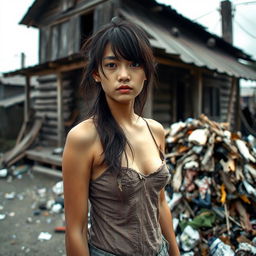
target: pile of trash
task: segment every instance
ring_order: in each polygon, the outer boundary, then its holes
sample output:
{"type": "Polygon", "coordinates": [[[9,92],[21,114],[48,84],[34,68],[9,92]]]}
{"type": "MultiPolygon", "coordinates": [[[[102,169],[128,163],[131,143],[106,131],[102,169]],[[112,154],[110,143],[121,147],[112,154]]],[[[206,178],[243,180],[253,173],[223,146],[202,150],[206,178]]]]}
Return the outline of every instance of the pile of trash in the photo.
{"type": "Polygon", "coordinates": [[[173,123],[167,131],[166,138],[166,160],[172,175],[170,183],[166,188],[167,201],[173,216],[173,223],[178,243],[183,256],[202,255],[256,255],[256,149],[247,141],[243,140],[240,134],[230,132],[227,128],[227,124],[216,123],[208,119],[204,114],[197,119],[188,119],[184,122],[173,123]]]}

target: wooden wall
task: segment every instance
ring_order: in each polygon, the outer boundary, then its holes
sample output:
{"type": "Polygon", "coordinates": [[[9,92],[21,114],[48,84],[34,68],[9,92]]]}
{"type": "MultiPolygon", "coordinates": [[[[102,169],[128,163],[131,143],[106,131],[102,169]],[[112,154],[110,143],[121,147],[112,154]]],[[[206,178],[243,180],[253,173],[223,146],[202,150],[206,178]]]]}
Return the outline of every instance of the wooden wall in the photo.
{"type": "Polygon", "coordinates": [[[40,18],[39,23],[40,32],[39,63],[43,63],[47,61],[51,61],[65,57],[77,53],[79,53],[82,41],[94,31],[98,30],[99,27],[110,21],[112,17],[116,15],[115,11],[119,5],[119,1],[117,0],[108,1],[92,8],[85,8],[86,4],[94,3],[92,0],[89,1],[81,0],[75,4],[75,0],[59,0],[51,2],[46,11],[40,18]],[[73,15],[65,17],[65,12],[69,10],[69,8],[72,8],[73,15]],[[60,18],[62,14],[63,18],[60,18]]]}
{"type": "MultiPolygon", "coordinates": [[[[198,100],[196,88],[196,77],[188,70],[162,65],[158,65],[158,74],[159,82],[153,93],[153,118],[160,122],[163,126],[167,127],[174,122],[183,121],[190,117],[194,118],[198,118],[197,111],[198,100]]],[[[208,116],[212,120],[219,122],[227,122],[230,116],[230,128],[233,129],[237,127],[238,117],[238,107],[237,92],[238,85],[236,81],[232,90],[232,78],[224,75],[210,74],[203,74],[202,97],[202,108],[201,112],[208,116]]]]}
{"type": "MultiPolygon", "coordinates": [[[[57,80],[56,75],[50,75],[46,76],[43,76],[38,79],[39,83],[36,88],[37,91],[34,104],[35,114],[36,117],[40,117],[45,116],[45,120],[42,128],[40,132],[39,138],[40,144],[49,146],[57,146],[58,139],[57,118],[58,120],[57,113],[57,80]]],[[[64,114],[63,112],[64,121],[66,121],[70,118],[73,101],[73,92],[71,88],[71,84],[69,80],[63,77],[63,106],[64,114]]]]}
{"type": "Polygon", "coordinates": [[[153,96],[153,118],[160,122],[164,127],[167,127],[174,122],[181,120],[185,120],[188,116],[189,117],[193,116],[193,97],[191,97],[192,94],[193,80],[189,78],[191,77],[188,70],[162,65],[158,65],[158,81],[154,89],[153,96]]]}
{"type": "Polygon", "coordinates": [[[39,63],[43,63],[47,61],[51,61],[65,57],[79,52],[80,48],[80,16],[75,16],[69,20],[55,25],[42,27],[40,30],[40,40],[39,63]]]}
{"type": "MultiPolygon", "coordinates": [[[[219,103],[219,115],[217,116],[211,116],[206,109],[203,109],[203,113],[204,113],[210,118],[213,120],[221,122],[227,122],[228,120],[228,115],[232,116],[231,117],[230,123],[231,129],[235,127],[236,126],[237,118],[235,118],[237,115],[237,89],[236,91],[237,84],[233,85],[236,87],[232,89],[232,78],[223,75],[219,75],[215,74],[214,76],[212,75],[204,75],[203,80],[203,96],[205,95],[206,87],[210,87],[215,88],[219,90],[219,99],[216,99],[217,95],[211,95],[212,99],[215,96],[215,103],[219,103]],[[232,95],[232,90],[234,90],[233,93],[232,95]]],[[[209,98],[205,98],[207,99],[202,99],[209,102],[209,98]]]]}

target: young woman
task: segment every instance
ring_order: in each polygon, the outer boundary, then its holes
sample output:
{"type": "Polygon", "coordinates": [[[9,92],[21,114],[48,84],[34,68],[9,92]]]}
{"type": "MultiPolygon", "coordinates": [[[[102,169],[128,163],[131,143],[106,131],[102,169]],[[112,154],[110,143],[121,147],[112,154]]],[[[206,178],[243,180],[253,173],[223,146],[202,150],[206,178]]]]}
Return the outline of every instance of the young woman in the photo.
{"type": "Polygon", "coordinates": [[[149,85],[153,82],[155,67],[153,55],[146,34],[138,26],[115,18],[111,23],[105,26],[88,40],[83,47],[88,62],[82,83],[87,91],[94,87],[98,93],[88,119],[80,123],[71,130],[67,137],[63,158],[63,170],[65,205],[66,229],[66,247],[68,256],[100,256],[104,255],[135,256],[173,256],[180,255],[173,230],[171,213],[165,199],[164,188],[169,179],[169,173],[164,161],[163,155],[165,142],[164,129],[159,123],[153,120],[142,118],[140,114],[144,105],[149,85]],[[90,213],[91,227],[88,231],[88,213],[89,209],[88,198],[90,202],[90,213]]]}

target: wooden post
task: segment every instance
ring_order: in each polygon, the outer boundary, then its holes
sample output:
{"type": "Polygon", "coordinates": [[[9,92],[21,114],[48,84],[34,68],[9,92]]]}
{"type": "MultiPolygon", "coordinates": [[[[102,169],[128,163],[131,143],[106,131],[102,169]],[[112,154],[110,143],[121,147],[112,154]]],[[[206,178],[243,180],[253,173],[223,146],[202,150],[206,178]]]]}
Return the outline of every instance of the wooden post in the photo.
{"type": "Polygon", "coordinates": [[[58,135],[57,133],[58,139],[58,147],[62,147],[64,142],[63,138],[64,134],[64,126],[63,109],[63,88],[62,79],[62,75],[59,71],[57,74],[57,121],[58,135]]]}
{"type": "Polygon", "coordinates": [[[241,106],[240,89],[240,80],[238,79],[236,79],[236,122],[235,127],[236,131],[239,131],[241,128],[241,115],[240,117],[241,106]]]}
{"type": "Polygon", "coordinates": [[[233,42],[233,35],[232,20],[233,16],[232,11],[232,3],[228,0],[226,0],[221,2],[221,8],[222,26],[222,36],[225,41],[230,43],[231,45],[233,42]]]}
{"type": "Polygon", "coordinates": [[[177,88],[178,84],[177,82],[177,78],[175,75],[173,79],[171,82],[172,83],[171,86],[171,103],[170,101],[171,107],[171,113],[172,117],[171,118],[172,122],[176,122],[178,121],[177,118],[177,88]]]}
{"type": "Polygon", "coordinates": [[[26,76],[25,92],[25,96],[24,113],[24,121],[26,124],[29,120],[30,110],[30,77],[28,76],[26,76]]]}
{"type": "Polygon", "coordinates": [[[25,79],[26,80],[25,85],[25,93],[24,110],[24,118],[23,123],[20,130],[16,140],[16,145],[18,145],[23,137],[25,133],[27,127],[28,121],[29,123],[30,111],[30,77],[28,76],[26,76],[25,79]]]}
{"type": "Polygon", "coordinates": [[[228,108],[227,117],[227,121],[231,129],[232,125],[231,124],[232,118],[232,114],[233,114],[236,112],[232,111],[232,109],[234,105],[234,99],[236,91],[236,78],[232,77],[231,86],[229,101],[228,108]]]}
{"type": "Polygon", "coordinates": [[[201,113],[202,115],[202,104],[203,84],[203,80],[202,73],[199,69],[197,72],[196,70],[196,88],[195,95],[194,100],[195,98],[194,105],[194,117],[197,118],[198,118],[201,113]]]}

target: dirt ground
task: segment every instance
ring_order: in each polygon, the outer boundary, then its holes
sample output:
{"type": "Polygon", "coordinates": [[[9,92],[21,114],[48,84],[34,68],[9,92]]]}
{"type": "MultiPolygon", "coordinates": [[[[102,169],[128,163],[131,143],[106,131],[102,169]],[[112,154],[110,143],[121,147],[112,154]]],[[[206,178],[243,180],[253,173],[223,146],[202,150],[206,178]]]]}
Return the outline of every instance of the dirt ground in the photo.
{"type": "Polygon", "coordinates": [[[47,175],[36,173],[31,173],[30,171],[17,177],[0,178],[0,216],[2,216],[0,219],[0,256],[21,256],[25,255],[52,256],[62,256],[66,255],[65,252],[64,241],[65,237],[64,233],[58,233],[54,231],[56,226],[63,226],[63,213],[51,213],[51,211],[37,208],[51,199],[55,200],[57,196],[53,193],[52,188],[60,179],[47,175]],[[41,232],[49,232],[52,236],[50,240],[39,240],[38,237],[41,232]],[[11,192],[15,192],[13,200],[6,197],[11,197],[11,192]]]}

